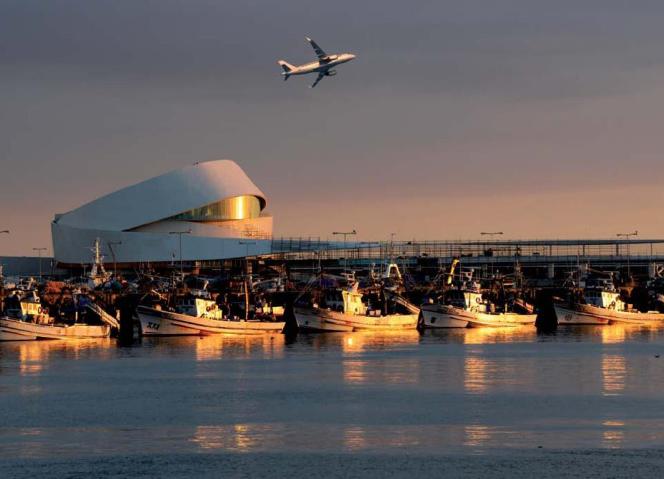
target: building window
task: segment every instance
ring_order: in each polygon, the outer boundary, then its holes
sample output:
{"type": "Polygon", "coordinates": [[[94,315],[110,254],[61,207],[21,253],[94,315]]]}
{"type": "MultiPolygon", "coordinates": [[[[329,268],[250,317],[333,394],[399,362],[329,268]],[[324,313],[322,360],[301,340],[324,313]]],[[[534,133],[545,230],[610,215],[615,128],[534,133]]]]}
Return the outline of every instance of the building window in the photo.
{"type": "Polygon", "coordinates": [[[259,217],[261,208],[259,199],[254,196],[244,195],[230,198],[198,208],[181,213],[170,218],[174,220],[198,221],[205,222],[218,221],[239,220],[259,217]]]}

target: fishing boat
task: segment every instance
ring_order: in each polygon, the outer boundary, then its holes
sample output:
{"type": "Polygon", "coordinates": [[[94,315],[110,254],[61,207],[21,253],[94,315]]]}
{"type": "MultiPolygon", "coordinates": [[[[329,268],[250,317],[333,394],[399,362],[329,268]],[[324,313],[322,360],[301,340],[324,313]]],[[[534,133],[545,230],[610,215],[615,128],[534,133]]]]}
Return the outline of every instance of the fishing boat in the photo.
{"type": "Polygon", "coordinates": [[[71,323],[64,322],[49,315],[48,307],[43,306],[38,295],[35,292],[19,300],[20,309],[9,309],[6,316],[0,317],[0,340],[39,340],[97,338],[105,338],[110,336],[111,330],[111,324],[92,325],[75,322],[71,323]]]}
{"type": "Polygon", "coordinates": [[[455,269],[458,264],[458,259],[455,259],[447,276],[446,288],[437,303],[432,301],[421,305],[421,327],[428,329],[459,328],[472,327],[497,327],[531,325],[535,323],[537,316],[529,305],[522,300],[518,303],[527,313],[523,314],[508,310],[506,305],[502,308],[496,308],[496,304],[483,298],[480,283],[473,278],[474,271],[470,269],[459,274],[460,280],[455,287],[453,280],[455,269]]]}
{"type": "Polygon", "coordinates": [[[340,332],[363,331],[396,330],[412,330],[417,328],[419,309],[399,296],[380,288],[370,288],[360,291],[358,281],[341,288],[328,288],[319,292],[314,298],[310,306],[296,306],[293,311],[299,330],[307,332],[340,332]],[[397,312],[397,308],[406,312],[397,312]]]}
{"type": "Polygon", "coordinates": [[[146,336],[172,336],[193,335],[200,336],[214,334],[252,334],[281,333],[286,323],[281,320],[284,312],[282,307],[273,307],[263,304],[254,309],[253,319],[249,314],[249,305],[243,310],[244,314],[240,315],[231,314],[231,309],[227,303],[219,304],[209,298],[189,294],[176,299],[174,307],[170,308],[158,304],[150,306],[146,305],[138,305],[137,313],[141,326],[142,334],[146,336]]]}
{"type": "Polygon", "coordinates": [[[522,314],[512,311],[497,311],[494,304],[483,300],[480,290],[467,290],[463,291],[453,291],[448,297],[447,304],[436,303],[422,305],[422,327],[431,329],[477,327],[497,327],[531,325],[535,324],[537,315],[532,313],[522,314]]]}
{"type": "Polygon", "coordinates": [[[631,305],[624,302],[615,287],[612,276],[608,279],[600,278],[587,281],[581,296],[571,294],[569,301],[557,300],[554,304],[557,320],[559,325],[567,324],[572,325],[603,325],[611,323],[640,324],[664,324],[664,314],[657,311],[642,312],[634,309],[631,305]]]}

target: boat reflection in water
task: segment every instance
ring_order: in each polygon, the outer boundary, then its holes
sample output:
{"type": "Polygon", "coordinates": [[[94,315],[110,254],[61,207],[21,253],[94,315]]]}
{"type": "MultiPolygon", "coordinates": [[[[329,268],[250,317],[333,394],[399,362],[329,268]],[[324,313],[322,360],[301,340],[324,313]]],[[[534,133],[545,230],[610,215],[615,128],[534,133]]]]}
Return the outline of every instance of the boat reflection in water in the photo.
{"type": "Polygon", "coordinates": [[[537,330],[531,326],[521,326],[519,327],[507,327],[485,328],[468,328],[463,331],[463,344],[484,344],[510,342],[530,342],[537,338],[537,330]]]}
{"type": "Polygon", "coordinates": [[[262,450],[270,446],[270,444],[275,442],[279,432],[272,426],[249,424],[235,424],[231,425],[207,426],[197,426],[193,436],[190,441],[196,444],[200,449],[207,450],[221,449],[236,452],[251,452],[255,450],[262,450]]]}
{"type": "Polygon", "coordinates": [[[604,396],[614,396],[621,395],[625,388],[625,382],[627,371],[626,360],[624,356],[617,354],[604,354],[601,361],[602,383],[603,387],[602,394],[604,396]]]}
{"type": "Polygon", "coordinates": [[[606,420],[601,424],[604,428],[603,435],[602,447],[610,449],[614,449],[621,448],[625,437],[624,429],[625,425],[625,422],[620,420],[606,420]]]}
{"type": "Polygon", "coordinates": [[[76,360],[88,357],[94,353],[95,357],[110,357],[111,349],[115,342],[107,338],[105,339],[72,339],[64,341],[26,341],[3,344],[3,350],[10,352],[14,350],[17,356],[20,375],[24,376],[41,374],[49,365],[52,357],[76,360]]]}
{"type": "Polygon", "coordinates": [[[477,448],[488,445],[492,438],[492,429],[486,425],[476,424],[472,424],[470,425],[464,426],[464,438],[463,445],[468,447],[477,448]]]}
{"type": "MultiPolygon", "coordinates": [[[[218,360],[227,357],[231,358],[236,357],[259,357],[277,359],[283,357],[285,345],[285,338],[284,334],[243,336],[232,334],[220,334],[194,338],[195,344],[195,356],[197,361],[205,361],[218,360]]],[[[188,342],[193,338],[183,338],[183,340],[188,342]]]]}
{"type": "MultiPolygon", "coordinates": [[[[420,338],[419,333],[415,331],[377,331],[371,332],[340,333],[337,337],[343,353],[342,361],[343,367],[343,379],[346,384],[378,383],[385,384],[416,384],[419,380],[420,361],[415,358],[371,356],[373,351],[391,350],[418,345],[420,338]]],[[[330,337],[329,333],[320,337],[330,337]]]]}

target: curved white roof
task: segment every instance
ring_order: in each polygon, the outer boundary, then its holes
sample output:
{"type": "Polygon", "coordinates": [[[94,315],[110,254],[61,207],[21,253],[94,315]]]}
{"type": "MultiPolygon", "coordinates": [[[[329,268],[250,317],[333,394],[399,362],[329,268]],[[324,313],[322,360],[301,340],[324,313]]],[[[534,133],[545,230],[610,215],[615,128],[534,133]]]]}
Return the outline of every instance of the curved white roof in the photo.
{"type": "Polygon", "coordinates": [[[230,160],[217,160],[215,161],[203,162],[164,174],[106,195],[56,218],[56,223],[74,227],[122,231],[165,219],[186,211],[228,198],[243,195],[258,196],[262,210],[266,204],[265,196],[236,163],[230,160]]]}

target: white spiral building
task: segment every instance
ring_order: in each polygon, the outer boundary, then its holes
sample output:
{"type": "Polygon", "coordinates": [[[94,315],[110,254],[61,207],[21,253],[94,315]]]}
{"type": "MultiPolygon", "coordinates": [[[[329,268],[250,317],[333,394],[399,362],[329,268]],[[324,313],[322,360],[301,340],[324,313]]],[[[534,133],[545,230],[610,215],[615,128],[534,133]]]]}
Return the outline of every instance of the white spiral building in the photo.
{"type": "Polygon", "coordinates": [[[56,215],[51,225],[54,255],[57,262],[66,265],[77,265],[90,262],[91,254],[90,249],[98,237],[104,256],[120,264],[179,261],[181,253],[183,261],[217,260],[269,253],[272,234],[272,217],[263,213],[266,205],[265,195],[235,162],[227,159],[200,163],[161,175],[106,195],[69,212],[56,215]],[[180,251],[180,237],[183,245],[180,251]]]}

